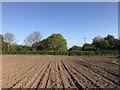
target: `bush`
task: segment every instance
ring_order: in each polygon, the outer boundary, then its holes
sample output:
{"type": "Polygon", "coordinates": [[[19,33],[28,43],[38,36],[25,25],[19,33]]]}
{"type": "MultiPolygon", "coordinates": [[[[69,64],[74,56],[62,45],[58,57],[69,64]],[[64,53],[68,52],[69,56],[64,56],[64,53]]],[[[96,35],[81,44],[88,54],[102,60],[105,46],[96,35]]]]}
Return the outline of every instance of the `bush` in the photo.
{"type": "Polygon", "coordinates": [[[2,52],[0,52],[0,53],[5,54],[31,54],[46,55],[67,55],[71,56],[84,55],[91,55],[96,56],[94,55],[107,56],[119,56],[120,55],[118,51],[119,50],[104,50],[90,51],[51,51],[41,50],[37,51],[23,50],[12,50],[8,51],[6,50],[2,50],[2,52]]]}

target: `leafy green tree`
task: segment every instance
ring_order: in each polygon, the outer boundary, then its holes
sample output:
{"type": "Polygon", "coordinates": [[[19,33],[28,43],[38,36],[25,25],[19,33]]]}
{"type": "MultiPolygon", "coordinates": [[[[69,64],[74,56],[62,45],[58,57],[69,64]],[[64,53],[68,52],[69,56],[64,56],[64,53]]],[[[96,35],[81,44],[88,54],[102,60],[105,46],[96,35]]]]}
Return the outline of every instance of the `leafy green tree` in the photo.
{"type": "Polygon", "coordinates": [[[96,50],[96,46],[95,48],[94,45],[86,43],[86,44],[83,45],[82,50],[87,51],[95,51],[96,50]]]}
{"type": "Polygon", "coordinates": [[[98,36],[96,37],[94,37],[92,44],[94,46],[98,49],[102,46],[101,45],[100,43],[102,39],[102,37],[98,36]]]}
{"type": "Polygon", "coordinates": [[[93,40],[92,45],[94,46],[98,49],[107,49],[109,46],[109,42],[103,38],[99,36],[97,38],[96,36],[93,40]]]}
{"type": "Polygon", "coordinates": [[[100,49],[108,49],[109,45],[109,42],[107,40],[103,39],[100,41],[100,49]]]}
{"type": "Polygon", "coordinates": [[[36,50],[45,50],[45,42],[44,44],[45,40],[44,38],[44,40],[37,42],[32,45],[32,49],[33,48],[36,50]]]}
{"type": "Polygon", "coordinates": [[[116,39],[114,40],[115,44],[115,49],[119,50],[120,52],[120,39],[116,39]]]}
{"type": "Polygon", "coordinates": [[[73,46],[68,50],[71,51],[80,51],[81,49],[81,47],[79,46],[73,45],[75,46],[73,46]]]}
{"type": "Polygon", "coordinates": [[[118,49],[120,45],[119,43],[119,39],[115,39],[113,35],[107,35],[107,36],[103,38],[98,36],[99,37],[95,37],[93,40],[92,45],[94,45],[97,49],[101,49],[114,50],[118,49]]]}
{"type": "Polygon", "coordinates": [[[52,34],[52,35],[48,37],[45,41],[45,43],[47,46],[49,50],[60,51],[67,51],[67,42],[61,34],[52,34]]]}
{"type": "Polygon", "coordinates": [[[0,54],[2,52],[2,48],[3,38],[2,34],[0,34],[0,54]]]}
{"type": "Polygon", "coordinates": [[[3,36],[4,35],[0,34],[0,39],[1,43],[3,40],[3,36]]]}
{"type": "Polygon", "coordinates": [[[108,41],[109,44],[108,49],[115,49],[116,45],[115,46],[116,42],[115,39],[113,35],[109,35],[103,39],[106,39],[104,40],[108,41]]]}
{"type": "Polygon", "coordinates": [[[59,51],[67,51],[67,42],[65,38],[64,40],[64,37],[60,34],[53,34],[48,37],[48,38],[34,44],[33,47],[37,48],[35,49],[38,50],[46,50],[59,51]]]}

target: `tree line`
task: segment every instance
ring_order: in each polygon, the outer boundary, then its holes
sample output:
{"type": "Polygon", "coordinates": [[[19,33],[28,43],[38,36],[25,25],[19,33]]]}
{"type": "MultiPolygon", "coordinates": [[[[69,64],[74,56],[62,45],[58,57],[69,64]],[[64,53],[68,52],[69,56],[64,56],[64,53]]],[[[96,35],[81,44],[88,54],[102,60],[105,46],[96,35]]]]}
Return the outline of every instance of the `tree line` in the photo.
{"type": "Polygon", "coordinates": [[[2,44],[0,46],[1,50],[3,54],[43,54],[60,55],[90,55],[88,54],[93,55],[106,54],[110,54],[119,55],[120,47],[120,40],[116,38],[112,35],[107,35],[106,37],[102,37],[98,36],[93,39],[92,43],[86,43],[82,46],[77,46],[75,45],[68,49],[67,44],[67,42],[65,38],[59,33],[55,33],[51,35],[45,39],[42,40],[42,36],[40,32],[36,31],[27,36],[24,41],[24,45],[19,45],[16,43],[16,39],[14,34],[10,33],[5,33],[3,36],[1,33],[0,38],[2,44]]]}

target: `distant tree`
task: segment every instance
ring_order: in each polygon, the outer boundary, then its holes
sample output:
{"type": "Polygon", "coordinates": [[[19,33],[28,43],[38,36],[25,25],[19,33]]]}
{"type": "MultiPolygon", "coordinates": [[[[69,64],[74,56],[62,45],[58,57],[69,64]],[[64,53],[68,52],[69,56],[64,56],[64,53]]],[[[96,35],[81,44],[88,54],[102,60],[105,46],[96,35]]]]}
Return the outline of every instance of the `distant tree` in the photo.
{"type": "Polygon", "coordinates": [[[4,42],[7,44],[7,49],[9,52],[10,47],[14,42],[15,44],[15,35],[11,33],[5,33],[3,37],[4,42]]]}
{"type": "Polygon", "coordinates": [[[103,38],[99,36],[97,38],[96,36],[93,40],[92,45],[93,45],[98,49],[107,49],[109,46],[109,42],[103,38]]]}
{"type": "Polygon", "coordinates": [[[115,39],[113,35],[106,35],[108,36],[103,39],[113,42],[111,41],[115,41],[113,40],[115,39]]]}
{"type": "Polygon", "coordinates": [[[0,34],[0,51],[2,51],[2,48],[3,38],[2,34],[0,34]]]}
{"type": "Polygon", "coordinates": [[[48,37],[45,41],[45,43],[47,46],[49,50],[60,51],[67,51],[67,42],[61,34],[52,34],[52,35],[48,37]]]}
{"type": "Polygon", "coordinates": [[[80,51],[81,49],[81,47],[79,46],[74,45],[74,47],[73,45],[70,49],[69,47],[69,51],[80,51]]]}
{"type": "Polygon", "coordinates": [[[109,45],[109,42],[107,40],[103,39],[100,41],[100,49],[108,49],[109,45]]]}
{"type": "Polygon", "coordinates": [[[115,39],[113,35],[108,35],[108,36],[104,38],[109,44],[108,49],[115,49],[116,45],[115,46],[116,42],[115,39]]]}
{"type": "Polygon", "coordinates": [[[96,50],[96,46],[95,48],[94,45],[86,43],[86,44],[83,45],[82,50],[85,51],[95,51],[96,50]]]}
{"type": "Polygon", "coordinates": [[[31,46],[35,43],[40,41],[42,38],[42,36],[40,32],[36,31],[37,32],[34,32],[28,36],[27,37],[24,41],[24,42],[27,46],[31,46]]]}
{"type": "Polygon", "coordinates": [[[96,37],[94,37],[92,44],[94,46],[98,49],[101,47],[100,44],[101,39],[102,41],[102,37],[98,36],[96,37]]]}
{"type": "Polygon", "coordinates": [[[118,39],[114,39],[114,49],[120,50],[120,40],[118,39]]]}
{"type": "Polygon", "coordinates": [[[98,36],[97,38],[96,36],[93,40],[92,45],[94,45],[97,49],[101,49],[114,50],[118,49],[120,45],[119,43],[119,39],[114,38],[114,36],[112,35],[107,35],[107,36],[103,38],[98,36]]]}
{"type": "Polygon", "coordinates": [[[51,35],[47,38],[43,40],[38,42],[33,45],[36,49],[37,50],[51,50],[55,52],[56,51],[67,51],[67,42],[61,34],[53,34],[51,35]]]}
{"type": "Polygon", "coordinates": [[[1,43],[3,40],[3,36],[4,35],[0,34],[0,39],[1,43]]]}
{"type": "Polygon", "coordinates": [[[37,42],[32,45],[32,47],[36,50],[45,50],[45,47],[44,40],[37,42]]]}
{"type": "Polygon", "coordinates": [[[4,35],[0,34],[0,42],[4,41],[3,40],[3,36],[4,35]]]}

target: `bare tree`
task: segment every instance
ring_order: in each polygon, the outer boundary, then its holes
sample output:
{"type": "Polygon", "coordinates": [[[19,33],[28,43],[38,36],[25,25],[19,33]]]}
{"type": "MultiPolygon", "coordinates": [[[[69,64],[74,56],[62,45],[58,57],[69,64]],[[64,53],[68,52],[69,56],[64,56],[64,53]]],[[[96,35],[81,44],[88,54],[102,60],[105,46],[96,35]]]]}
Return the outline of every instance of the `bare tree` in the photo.
{"type": "Polygon", "coordinates": [[[41,33],[37,31],[35,32],[34,32],[28,36],[27,37],[24,41],[25,44],[29,46],[31,46],[35,43],[40,41],[42,37],[41,33]]]}
{"type": "Polygon", "coordinates": [[[11,45],[14,43],[15,43],[15,35],[11,33],[7,32],[9,33],[5,33],[3,37],[4,43],[5,41],[8,45],[7,44],[8,50],[9,52],[10,46],[11,45]]]}

